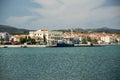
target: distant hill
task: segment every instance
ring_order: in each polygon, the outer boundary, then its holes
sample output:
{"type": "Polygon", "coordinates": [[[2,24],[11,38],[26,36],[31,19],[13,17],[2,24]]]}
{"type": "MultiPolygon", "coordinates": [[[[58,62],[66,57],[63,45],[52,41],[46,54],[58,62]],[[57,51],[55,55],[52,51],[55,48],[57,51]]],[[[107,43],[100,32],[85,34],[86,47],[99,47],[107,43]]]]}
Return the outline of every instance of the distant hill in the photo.
{"type": "Polygon", "coordinates": [[[110,33],[120,33],[120,29],[113,29],[105,27],[101,28],[95,29],[87,29],[87,31],[97,32],[101,32],[110,33]]]}
{"type": "Polygon", "coordinates": [[[4,25],[0,25],[0,32],[7,32],[11,34],[28,34],[29,30],[16,28],[11,26],[4,25]]]}
{"type": "MultiPolygon", "coordinates": [[[[98,28],[94,29],[96,28],[91,29],[87,29],[77,28],[73,29],[73,32],[81,32],[85,33],[92,32],[99,32],[112,33],[120,33],[120,29],[113,29],[105,27],[101,28],[98,28]]],[[[62,29],[64,30],[56,30],[56,31],[69,32],[70,32],[70,29],[65,29],[67,30],[62,29]]]]}
{"type": "MultiPolygon", "coordinates": [[[[113,29],[105,27],[101,28],[98,28],[94,29],[96,28],[90,29],[74,28],[73,31],[74,32],[81,32],[85,33],[92,32],[100,32],[113,33],[120,33],[120,29],[113,29]]],[[[34,30],[21,29],[10,26],[4,25],[0,25],[0,32],[7,32],[11,34],[28,34],[30,30],[31,31],[36,31],[34,30]]],[[[70,32],[70,29],[64,29],[60,30],[53,30],[56,31],[69,32],[70,32]]]]}

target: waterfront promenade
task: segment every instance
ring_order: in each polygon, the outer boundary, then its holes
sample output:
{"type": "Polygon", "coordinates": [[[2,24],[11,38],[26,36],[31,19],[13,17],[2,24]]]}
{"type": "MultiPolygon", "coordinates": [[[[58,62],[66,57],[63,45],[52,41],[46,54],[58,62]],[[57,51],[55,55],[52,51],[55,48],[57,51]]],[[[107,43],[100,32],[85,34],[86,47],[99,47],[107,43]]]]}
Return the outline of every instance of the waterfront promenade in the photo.
{"type": "MultiPolygon", "coordinates": [[[[31,47],[49,47],[51,45],[26,45],[20,44],[22,45],[0,45],[0,48],[15,48],[28,47],[28,48],[31,47]]],[[[87,44],[74,44],[74,47],[92,47],[92,46],[91,46],[87,44]]],[[[93,47],[94,47],[103,46],[116,45],[120,45],[120,44],[111,44],[107,45],[105,44],[93,44],[93,47]]]]}
{"type": "Polygon", "coordinates": [[[14,48],[25,47],[25,46],[28,47],[46,47],[48,45],[0,45],[1,48],[14,48]]]}

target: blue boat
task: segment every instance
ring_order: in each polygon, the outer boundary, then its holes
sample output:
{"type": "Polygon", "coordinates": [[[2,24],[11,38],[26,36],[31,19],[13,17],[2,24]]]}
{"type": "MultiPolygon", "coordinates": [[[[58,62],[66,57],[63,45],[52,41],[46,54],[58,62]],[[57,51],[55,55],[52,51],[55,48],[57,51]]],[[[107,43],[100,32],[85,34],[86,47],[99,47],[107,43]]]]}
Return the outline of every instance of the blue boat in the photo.
{"type": "Polygon", "coordinates": [[[69,43],[62,40],[58,40],[56,44],[57,45],[52,45],[47,47],[74,47],[74,44],[71,42],[69,42],[69,43]]]}
{"type": "Polygon", "coordinates": [[[56,43],[58,44],[54,47],[74,47],[74,44],[70,44],[62,43],[56,43]]]}

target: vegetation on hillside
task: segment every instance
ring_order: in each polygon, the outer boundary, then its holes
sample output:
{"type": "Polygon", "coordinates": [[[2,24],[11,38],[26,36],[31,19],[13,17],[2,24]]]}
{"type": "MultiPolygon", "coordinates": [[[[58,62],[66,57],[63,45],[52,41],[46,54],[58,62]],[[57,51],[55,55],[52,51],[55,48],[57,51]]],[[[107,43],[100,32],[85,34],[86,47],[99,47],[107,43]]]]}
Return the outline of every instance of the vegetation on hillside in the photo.
{"type": "MultiPolygon", "coordinates": [[[[113,29],[105,27],[101,28],[93,29],[87,29],[77,28],[73,29],[73,32],[79,32],[84,33],[95,32],[99,32],[112,33],[118,33],[116,34],[120,33],[120,29],[113,29]]],[[[68,32],[72,31],[69,29],[64,29],[60,30],[55,30],[57,31],[68,32]]]]}
{"type": "MultiPolygon", "coordinates": [[[[74,28],[73,31],[74,32],[79,32],[83,33],[94,32],[99,32],[112,33],[120,33],[120,29],[113,29],[105,27],[102,28],[98,28],[94,29],[96,28],[90,29],[74,28]]],[[[7,32],[13,35],[18,34],[28,34],[30,30],[25,29],[21,29],[9,26],[4,25],[0,25],[0,32],[7,32]]],[[[68,32],[72,31],[69,29],[63,29],[59,30],[53,30],[56,31],[68,32]]]]}
{"type": "Polygon", "coordinates": [[[13,27],[4,25],[0,25],[0,32],[7,32],[13,35],[18,34],[28,34],[29,32],[29,30],[24,29],[20,29],[13,27]]]}

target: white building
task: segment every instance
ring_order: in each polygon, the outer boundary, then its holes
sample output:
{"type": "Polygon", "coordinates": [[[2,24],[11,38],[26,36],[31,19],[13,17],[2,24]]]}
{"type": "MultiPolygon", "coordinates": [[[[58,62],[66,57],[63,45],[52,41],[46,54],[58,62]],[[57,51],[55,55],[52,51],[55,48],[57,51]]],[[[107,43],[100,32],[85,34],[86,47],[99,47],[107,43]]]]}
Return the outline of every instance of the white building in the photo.
{"type": "Polygon", "coordinates": [[[6,32],[0,32],[0,39],[3,39],[5,43],[8,43],[10,40],[10,34],[6,32]]]}
{"type": "Polygon", "coordinates": [[[110,43],[110,38],[112,37],[108,36],[103,36],[102,35],[101,40],[107,43],[110,43]]]}
{"type": "Polygon", "coordinates": [[[105,34],[107,35],[101,36],[101,40],[105,42],[106,43],[115,43],[117,39],[117,37],[113,34],[109,35],[105,34]]]}
{"type": "Polygon", "coordinates": [[[36,31],[31,31],[29,32],[29,36],[32,38],[37,37],[41,39],[42,41],[44,37],[44,35],[47,40],[47,42],[52,41],[56,40],[54,41],[63,39],[63,35],[62,37],[63,33],[58,31],[54,31],[42,30],[38,30],[36,31]]]}

